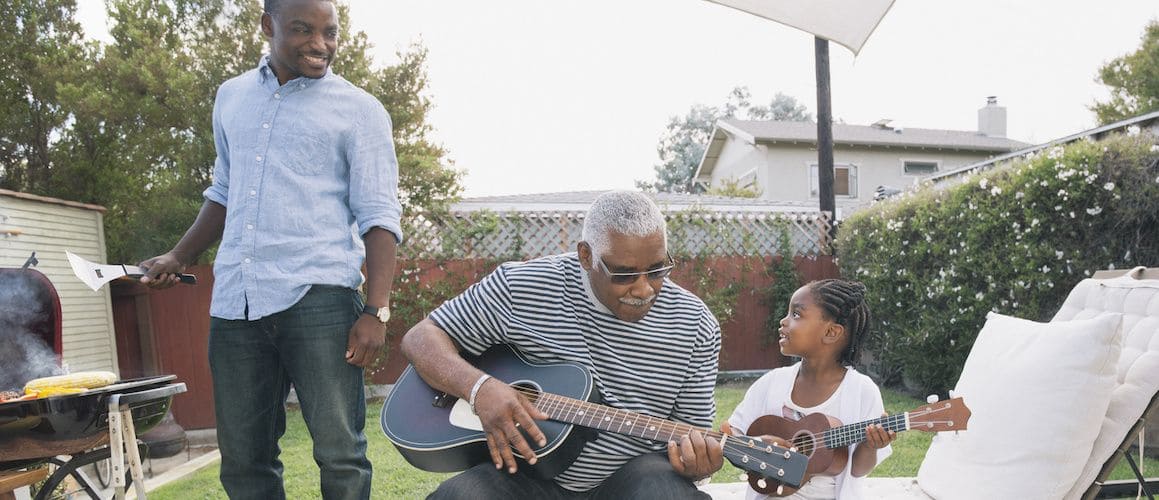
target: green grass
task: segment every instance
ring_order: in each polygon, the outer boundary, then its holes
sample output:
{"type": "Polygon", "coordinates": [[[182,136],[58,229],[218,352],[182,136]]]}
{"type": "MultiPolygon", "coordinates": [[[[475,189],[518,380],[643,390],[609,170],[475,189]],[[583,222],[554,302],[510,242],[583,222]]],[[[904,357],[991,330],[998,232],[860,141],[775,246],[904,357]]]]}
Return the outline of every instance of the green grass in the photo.
{"type": "MultiPolygon", "coordinates": [[[[427,473],[414,468],[402,458],[381,432],[378,423],[381,403],[368,405],[367,435],[369,440],[368,455],[375,467],[371,498],[421,498],[433,491],[440,482],[453,474],[427,473]]],[[[287,431],[281,442],[287,498],[302,499],[320,498],[318,469],[313,462],[309,437],[299,412],[290,411],[287,420],[287,431]]],[[[916,475],[933,435],[922,432],[904,432],[893,442],[893,454],[870,474],[874,477],[911,477],[916,475]]],[[[148,494],[151,499],[227,499],[218,481],[219,463],[215,464],[148,494]]],[[[747,384],[729,384],[716,387],[718,414],[714,427],[719,429],[720,425],[732,412],[744,395],[747,384]]],[[[891,414],[912,410],[925,402],[888,390],[882,390],[886,409],[891,414]]],[[[713,483],[740,481],[741,470],[726,462],[724,467],[713,476],[713,483]]],[[[1121,461],[1110,479],[1129,479],[1133,476],[1126,463],[1121,461]]],[[[1148,458],[1142,466],[1145,473],[1154,477],[1159,469],[1159,460],[1148,458]]]]}

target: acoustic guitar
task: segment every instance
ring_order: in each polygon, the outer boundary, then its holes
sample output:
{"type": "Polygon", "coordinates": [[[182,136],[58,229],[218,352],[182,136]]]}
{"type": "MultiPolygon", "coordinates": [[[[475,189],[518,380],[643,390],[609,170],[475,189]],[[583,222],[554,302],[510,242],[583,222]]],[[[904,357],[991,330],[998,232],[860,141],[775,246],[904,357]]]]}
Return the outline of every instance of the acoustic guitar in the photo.
{"type": "MultiPolygon", "coordinates": [[[[528,439],[538,459],[536,464],[530,465],[516,452],[519,466],[542,478],[551,478],[565,470],[579,454],[585,441],[596,431],[611,432],[659,442],[676,440],[695,430],[722,443],[725,457],[736,466],[759,477],[767,477],[796,487],[802,483],[808,462],[806,455],[744,436],[730,436],[711,430],[599,404],[599,396],[588,370],[575,363],[532,364],[507,344],[491,348],[470,361],[478,368],[513,387],[550,418],[536,423],[546,438],[546,444],[538,448],[528,439]]],[[[412,366],[407,366],[385,401],[380,420],[382,430],[406,460],[419,469],[435,472],[459,471],[491,460],[480,420],[471,411],[467,402],[433,389],[423,381],[412,366]]]]}
{"type": "MultiPolygon", "coordinates": [[[[773,415],[768,415],[757,418],[744,433],[750,436],[770,435],[785,439],[792,444],[789,448],[809,456],[804,483],[816,475],[836,475],[844,469],[849,457],[849,446],[866,441],[866,427],[871,424],[880,424],[885,430],[899,432],[909,430],[934,432],[966,430],[971,412],[959,397],[921,406],[911,411],[869,420],[853,424],[843,425],[838,419],[819,413],[810,414],[796,421],[773,415]]],[[[786,496],[796,492],[800,485],[781,484],[774,478],[749,474],[748,482],[758,492],[773,496],[786,496]]]]}

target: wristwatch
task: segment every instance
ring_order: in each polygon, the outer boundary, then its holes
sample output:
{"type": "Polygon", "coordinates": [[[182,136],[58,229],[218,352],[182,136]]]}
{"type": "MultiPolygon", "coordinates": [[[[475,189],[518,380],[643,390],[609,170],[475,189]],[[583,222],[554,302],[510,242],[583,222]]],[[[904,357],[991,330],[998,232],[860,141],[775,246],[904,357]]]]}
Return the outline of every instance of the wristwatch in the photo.
{"type": "Polygon", "coordinates": [[[370,315],[379,320],[384,325],[388,322],[391,316],[391,312],[389,306],[381,307],[374,307],[369,305],[365,305],[362,311],[362,313],[370,315]]]}

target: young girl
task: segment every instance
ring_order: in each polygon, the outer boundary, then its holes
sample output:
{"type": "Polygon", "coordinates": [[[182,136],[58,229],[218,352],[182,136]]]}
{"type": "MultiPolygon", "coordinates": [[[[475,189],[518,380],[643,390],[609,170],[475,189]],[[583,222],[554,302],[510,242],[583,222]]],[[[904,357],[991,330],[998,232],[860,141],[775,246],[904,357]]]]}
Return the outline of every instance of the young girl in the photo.
{"type": "MultiPolygon", "coordinates": [[[[796,421],[808,414],[820,413],[836,418],[846,425],[883,416],[883,404],[879,389],[869,377],[858,372],[851,365],[868,330],[870,312],[865,300],[866,289],[861,283],[829,279],[808,283],[796,291],[790,301],[787,316],[780,321],[779,343],[782,354],[801,358],[798,363],[770,371],[752,385],[725,425],[724,432],[743,433],[759,416],[774,415],[796,421]]],[[[860,480],[891,453],[889,445],[896,435],[878,425],[868,425],[865,442],[850,446],[849,458],[844,469],[837,476],[815,475],[788,499],[855,499],[863,497],[860,480]]],[[[746,499],[769,498],[749,487],[746,499]]],[[[792,436],[776,436],[787,440],[792,436]]]]}

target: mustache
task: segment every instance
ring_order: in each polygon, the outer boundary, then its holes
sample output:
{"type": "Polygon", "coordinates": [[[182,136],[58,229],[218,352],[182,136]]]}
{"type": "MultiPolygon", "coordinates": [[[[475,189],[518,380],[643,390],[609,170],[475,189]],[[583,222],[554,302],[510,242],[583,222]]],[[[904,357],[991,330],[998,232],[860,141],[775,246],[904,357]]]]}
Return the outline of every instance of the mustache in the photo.
{"type": "Polygon", "coordinates": [[[656,299],[656,295],[654,294],[644,298],[625,298],[623,297],[618,299],[621,303],[632,306],[641,306],[646,305],[652,302],[656,299]]]}

